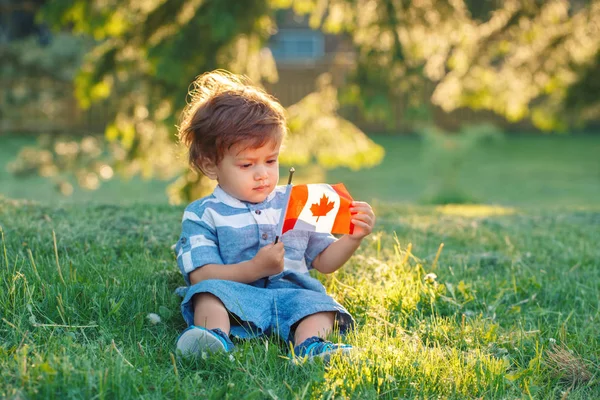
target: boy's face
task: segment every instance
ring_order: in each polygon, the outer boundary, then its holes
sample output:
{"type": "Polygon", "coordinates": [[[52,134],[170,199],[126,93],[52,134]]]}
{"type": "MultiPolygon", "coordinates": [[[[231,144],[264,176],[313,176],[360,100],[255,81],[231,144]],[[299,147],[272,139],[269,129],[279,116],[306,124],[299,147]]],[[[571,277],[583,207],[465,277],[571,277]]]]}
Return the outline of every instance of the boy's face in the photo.
{"type": "Polygon", "coordinates": [[[216,179],[223,190],[232,196],[240,200],[255,203],[263,202],[275,188],[279,179],[279,166],[278,159],[281,141],[269,141],[260,148],[247,148],[243,143],[232,146],[225,154],[222,160],[207,173],[208,178],[216,179]]]}

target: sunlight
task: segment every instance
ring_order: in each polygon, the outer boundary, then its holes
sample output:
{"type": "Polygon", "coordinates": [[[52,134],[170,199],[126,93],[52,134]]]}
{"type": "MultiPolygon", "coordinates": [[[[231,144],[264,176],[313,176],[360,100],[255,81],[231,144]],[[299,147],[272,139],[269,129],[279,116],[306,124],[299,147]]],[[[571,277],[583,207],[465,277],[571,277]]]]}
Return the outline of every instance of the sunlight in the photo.
{"type": "Polygon", "coordinates": [[[450,204],[448,205],[440,206],[436,207],[436,211],[442,214],[447,215],[470,217],[483,217],[505,215],[512,215],[516,213],[516,209],[508,207],[484,205],[482,204],[450,204]]]}

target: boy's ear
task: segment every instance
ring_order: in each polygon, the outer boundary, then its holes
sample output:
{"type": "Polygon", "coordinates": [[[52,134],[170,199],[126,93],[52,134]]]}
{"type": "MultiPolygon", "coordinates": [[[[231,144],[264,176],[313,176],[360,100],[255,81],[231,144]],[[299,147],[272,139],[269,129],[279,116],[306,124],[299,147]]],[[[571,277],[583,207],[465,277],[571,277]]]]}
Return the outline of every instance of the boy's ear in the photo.
{"type": "Polygon", "coordinates": [[[203,174],[209,178],[209,179],[216,180],[217,178],[217,167],[215,163],[211,160],[207,158],[202,158],[200,161],[200,168],[203,174]]]}

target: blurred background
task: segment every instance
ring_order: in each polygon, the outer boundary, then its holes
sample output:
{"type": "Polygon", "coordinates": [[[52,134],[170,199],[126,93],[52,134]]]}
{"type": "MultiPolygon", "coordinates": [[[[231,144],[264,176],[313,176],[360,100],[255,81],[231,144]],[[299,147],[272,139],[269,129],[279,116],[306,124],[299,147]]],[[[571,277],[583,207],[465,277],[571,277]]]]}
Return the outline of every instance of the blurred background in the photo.
{"type": "Polygon", "coordinates": [[[212,182],[188,169],[184,150],[177,143],[176,128],[191,83],[198,74],[219,68],[246,75],[278,98],[288,111],[290,132],[282,158],[282,181],[287,180],[287,168],[296,167],[295,182],[344,182],[355,198],[370,201],[431,204],[478,203],[537,207],[598,206],[600,197],[600,0],[192,0],[0,0],[0,196],[52,203],[159,203],[184,204],[211,191],[212,182]]]}

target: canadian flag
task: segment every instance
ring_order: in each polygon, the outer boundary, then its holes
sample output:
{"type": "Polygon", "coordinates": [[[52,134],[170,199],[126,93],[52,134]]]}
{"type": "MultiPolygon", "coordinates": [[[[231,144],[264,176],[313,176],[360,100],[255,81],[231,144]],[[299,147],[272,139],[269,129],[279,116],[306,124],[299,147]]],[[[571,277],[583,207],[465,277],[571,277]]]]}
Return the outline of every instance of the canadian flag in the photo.
{"type": "Polygon", "coordinates": [[[282,225],[281,234],[293,229],[344,234],[352,233],[354,226],[350,221],[351,217],[350,206],[353,200],[344,185],[340,183],[332,185],[322,184],[294,185],[287,189],[289,198],[285,217],[280,221],[282,225]]]}

